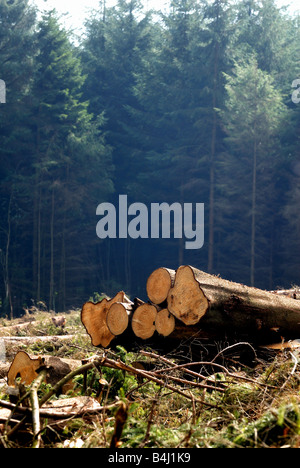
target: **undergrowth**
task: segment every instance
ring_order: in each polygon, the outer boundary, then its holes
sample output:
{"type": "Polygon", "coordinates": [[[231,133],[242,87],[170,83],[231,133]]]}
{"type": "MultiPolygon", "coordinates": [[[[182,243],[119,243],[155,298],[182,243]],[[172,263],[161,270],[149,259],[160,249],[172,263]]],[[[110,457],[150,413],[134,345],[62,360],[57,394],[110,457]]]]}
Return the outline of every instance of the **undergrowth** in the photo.
{"type": "MultiPolygon", "coordinates": [[[[141,351],[131,352],[118,345],[114,351],[94,348],[90,343],[89,337],[85,335],[76,311],[68,316],[65,332],[77,337],[58,348],[52,342],[27,346],[26,351],[31,354],[49,354],[76,359],[84,359],[105,353],[116,361],[124,363],[132,368],[137,366],[151,369],[155,376],[164,376],[164,385],[123,370],[105,367],[90,369],[86,375],[79,375],[73,378],[74,388],[65,395],[57,395],[52,398],[67,398],[87,395],[96,399],[104,407],[99,413],[66,420],[60,425],[47,420],[43,422],[42,447],[49,448],[55,447],[110,448],[115,429],[118,406],[107,409],[114,402],[124,403],[126,416],[117,447],[126,448],[263,448],[300,447],[300,393],[299,352],[295,349],[291,351],[278,351],[265,359],[260,358],[250,367],[238,361],[223,359],[218,366],[203,366],[196,370],[202,377],[198,378],[187,373],[185,369],[178,367],[173,371],[163,372],[178,363],[175,352],[170,355],[153,354],[141,351]],[[207,384],[207,388],[201,387],[201,383],[207,384]],[[163,359],[168,358],[168,365],[163,359]]],[[[26,447],[30,442],[30,429],[25,436],[24,431],[9,440],[0,439],[8,447],[26,447]]],[[[48,328],[41,322],[47,318],[43,315],[36,329],[48,334],[55,334],[50,323],[48,328]]],[[[49,389],[46,384],[40,388],[39,397],[43,396],[49,389]]],[[[7,349],[7,355],[11,358],[16,349],[7,349]]],[[[9,398],[0,389],[0,400],[9,398]]],[[[4,429],[0,422],[0,437],[4,429]]]]}

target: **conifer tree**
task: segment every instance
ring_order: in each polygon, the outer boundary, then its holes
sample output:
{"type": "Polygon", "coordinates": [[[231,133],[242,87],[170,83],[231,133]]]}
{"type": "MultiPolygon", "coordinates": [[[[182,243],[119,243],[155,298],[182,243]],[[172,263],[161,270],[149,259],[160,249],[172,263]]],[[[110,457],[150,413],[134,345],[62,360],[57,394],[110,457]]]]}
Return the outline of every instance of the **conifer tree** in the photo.
{"type": "Polygon", "coordinates": [[[96,117],[104,112],[105,120],[105,127],[107,142],[113,147],[113,158],[116,170],[116,189],[118,194],[127,189],[127,184],[130,173],[130,160],[133,149],[133,139],[131,125],[133,126],[129,109],[138,107],[138,102],[134,92],[137,77],[140,73],[147,56],[147,49],[150,38],[150,14],[143,12],[141,3],[137,0],[119,0],[114,7],[106,8],[104,4],[98,16],[87,21],[87,38],[84,44],[82,55],[84,68],[87,77],[84,88],[84,97],[90,101],[89,111],[96,117]]]}
{"type": "Polygon", "coordinates": [[[240,210],[239,217],[240,238],[239,243],[240,249],[247,249],[247,256],[250,260],[249,269],[249,281],[251,285],[255,285],[255,275],[258,263],[266,267],[269,261],[270,235],[274,227],[273,218],[273,200],[272,182],[278,156],[277,147],[279,139],[278,128],[284,113],[284,108],[281,94],[275,88],[270,75],[259,69],[256,59],[252,58],[247,63],[236,65],[233,76],[227,76],[227,98],[225,108],[222,114],[227,134],[228,151],[235,156],[234,174],[239,174],[238,180],[231,177],[232,167],[229,172],[227,182],[233,186],[236,182],[235,205],[240,210]],[[247,240],[245,245],[242,241],[242,230],[247,240]]]}
{"type": "Polygon", "coordinates": [[[0,291],[1,297],[2,313],[12,317],[14,313],[14,302],[13,297],[17,297],[20,304],[26,285],[25,279],[28,272],[26,264],[27,257],[25,248],[21,244],[19,234],[22,229],[22,220],[24,212],[24,204],[18,203],[20,180],[20,168],[26,173],[30,165],[28,161],[30,157],[26,150],[28,141],[28,132],[26,126],[28,122],[28,110],[30,99],[30,88],[34,65],[35,43],[34,39],[35,11],[29,4],[28,0],[20,0],[12,2],[0,0],[0,79],[4,82],[6,94],[6,102],[0,104],[0,200],[0,254],[1,268],[0,272],[1,282],[0,291]],[[15,259],[21,256],[21,251],[26,260],[20,265],[15,259]]]}
{"type": "Polygon", "coordinates": [[[33,88],[34,103],[33,110],[34,133],[36,142],[34,168],[35,166],[34,227],[34,275],[37,279],[37,297],[44,295],[47,282],[49,282],[49,308],[55,308],[55,296],[61,305],[65,305],[66,292],[78,278],[74,275],[67,285],[67,271],[82,263],[87,248],[85,244],[93,244],[91,234],[93,223],[92,214],[103,196],[111,191],[111,168],[110,153],[107,149],[101,129],[102,124],[100,116],[95,122],[91,122],[91,117],[87,111],[87,103],[82,101],[82,87],[85,79],[83,74],[80,60],[76,51],[71,43],[66,30],[60,26],[55,12],[51,11],[41,21],[37,35],[39,50],[36,60],[36,70],[33,88]],[[49,247],[45,252],[49,274],[45,276],[44,285],[41,278],[42,246],[44,241],[49,247]],[[73,228],[78,222],[80,216],[78,230],[73,228]],[[101,182],[98,178],[101,173],[101,182]]]}
{"type": "MultiPolygon", "coordinates": [[[[96,118],[103,113],[105,121],[104,127],[107,143],[112,147],[112,157],[114,165],[114,175],[115,197],[110,198],[117,206],[118,200],[118,195],[123,193],[136,196],[133,189],[138,172],[138,166],[133,156],[139,147],[142,138],[134,115],[136,110],[140,108],[140,103],[135,94],[135,87],[139,76],[148,58],[148,52],[151,39],[150,13],[144,13],[141,4],[138,0],[119,0],[114,7],[106,8],[104,4],[96,16],[88,19],[86,39],[82,46],[82,61],[87,78],[84,87],[84,97],[89,100],[89,111],[96,118]]],[[[130,280],[132,267],[132,258],[129,263],[130,239],[123,241],[114,240],[111,248],[104,249],[102,256],[105,261],[105,270],[106,274],[102,281],[111,289],[109,277],[114,276],[116,282],[125,279],[127,290],[131,289],[130,280]],[[112,257],[113,252],[118,259],[118,267],[114,263],[112,257]]]]}
{"type": "MultiPolygon", "coordinates": [[[[224,83],[223,72],[228,71],[229,61],[227,49],[229,36],[226,32],[230,24],[230,11],[226,1],[216,1],[210,6],[190,0],[177,0],[172,2],[170,12],[163,16],[165,27],[162,34],[161,45],[152,56],[148,70],[138,83],[137,92],[145,110],[143,122],[151,146],[146,154],[149,163],[146,167],[151,171],[151,177],[156,181],[155,186],[163,187],[164,191],[160,189],[160,194],[168,200],[204,202],[207,209],[206,217],[207,241],[204,249],[198,253],[197,264],[203,268],[213,271],[214,265],[214,240],[216,204],[215,195],[216,189],[215,166],[218,155],[222,150],[222,131],[217,108],[221,106],[224,93],[224,83]]],[[[178,262],[183,263],[183,252],[181,243],[178,252],[178,262]]],[[[192,259],[195,264],[195,251],[192,259]]]]}

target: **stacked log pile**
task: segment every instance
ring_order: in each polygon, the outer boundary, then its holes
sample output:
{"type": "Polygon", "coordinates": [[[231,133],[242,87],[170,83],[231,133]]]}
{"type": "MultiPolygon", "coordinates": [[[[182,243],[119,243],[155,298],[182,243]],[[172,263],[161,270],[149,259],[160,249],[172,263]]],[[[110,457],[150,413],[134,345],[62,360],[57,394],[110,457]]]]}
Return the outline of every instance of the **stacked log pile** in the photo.
{"type": "Polygon", "coordinates": [[[189,265],[182,265],[177,270],[161,267],[152,272],[147,281],[146,288],[149,301],[145,302],[139,299],[130,300],[123,291],[117,293],[113,299],[104,299],[96,304],[88,302],[83,305],[81,319],[94,346],[109,347],[114,340],[121,344],[138,339],[144,341],[160,336],[166,339],[181,340],[188,337],[208,337],[215,338],[233,335],[260,343],[268,344],[273,341],[289,340],[300,337],[300,303],[295,290],[283,291],[266,291],[226,280],[199,270],[189,265]]]}

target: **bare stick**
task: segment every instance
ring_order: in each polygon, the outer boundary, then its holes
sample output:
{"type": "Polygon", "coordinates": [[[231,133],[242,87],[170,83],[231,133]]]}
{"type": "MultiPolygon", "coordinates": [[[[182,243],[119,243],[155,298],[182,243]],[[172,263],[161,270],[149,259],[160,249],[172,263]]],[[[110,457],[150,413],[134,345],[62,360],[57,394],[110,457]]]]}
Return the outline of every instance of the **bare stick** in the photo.
{"type": "Polygon", "coordinates": [[[37,392],[41,384],[46,376],[46,369],[42,371],[34,381],[31,387],[30,396],[31,403],[32,409],[33,433],[33,441],[32,448],[39,448],[40,444],[40,421],[39,406],[39,402],[37,392]]]}

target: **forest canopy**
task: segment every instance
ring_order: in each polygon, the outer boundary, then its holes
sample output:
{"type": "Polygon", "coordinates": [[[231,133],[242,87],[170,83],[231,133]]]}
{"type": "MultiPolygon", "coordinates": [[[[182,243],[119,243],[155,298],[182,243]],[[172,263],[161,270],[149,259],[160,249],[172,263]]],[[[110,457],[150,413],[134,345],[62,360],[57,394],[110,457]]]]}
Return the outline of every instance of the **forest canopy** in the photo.
{"type": "Polygon", "coordinates": [[[99,9],[83,20],[84,29],[80,38],[67,30],[55,10],[41,12],[28,0],[0,1],[0,78],[6,87],[0,98],[0,316],[21,314],[24,308],[41,301],[56,312],[79,306],[96,294],[112,294],[119,289],[144,299],[146,279],[154,269],[163,266],[176,269],[180,264],[188,264],[231,280],[266,289],[300,284],[300,40],[299,17],[290,15],[273,0],[242,0],[233,2],[226,0],[172,0],[163,13],[145,9],[139,0],[118,0],[115,6],[108,7],[105,1],[99,3],[99,9]],[[200,249],[186,250],[184,240],[171,232],[170,238],[99,238],[96,233],[98,205],[105,202],[117,206],[120,195],[127,195],[129,204],[139,203],[149,207],[153,203],[204,204],[204,244],[200,249]]]}

